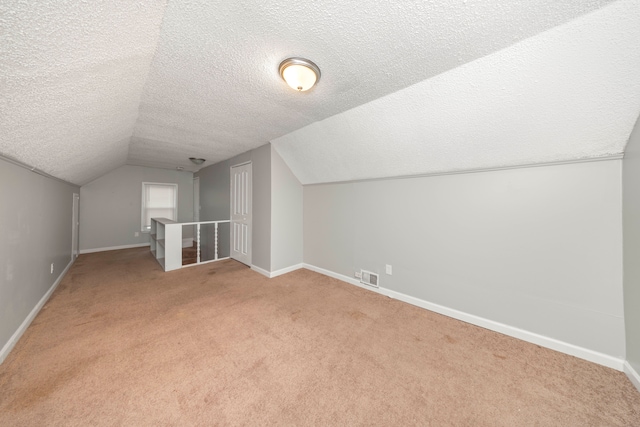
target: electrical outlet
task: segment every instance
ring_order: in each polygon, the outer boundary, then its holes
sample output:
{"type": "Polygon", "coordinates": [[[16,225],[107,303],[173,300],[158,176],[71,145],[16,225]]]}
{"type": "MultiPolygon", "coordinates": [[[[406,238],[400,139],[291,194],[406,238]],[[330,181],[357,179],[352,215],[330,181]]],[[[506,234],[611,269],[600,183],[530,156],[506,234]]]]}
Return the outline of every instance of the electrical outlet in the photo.
{"type": "Polygon", "coordinates": [[[135,232],[134,233],[134,237],[139,237],[140,233],[137,231],[135,232]]]}
{"type": "Polygon", "coordinates": [[[361,279],[362,277],[362,273],[360,271],[356,271],[354,274],[355,278],[361,279]]]}
{"type": "Polygon", "coordinates": [[[392,275],[392,266],[387,264],[386,267],[386,274],[388,275],[392,275]]]}
{"type": "Polygon", "coordinates": [[[53,274],[54,270],[54,263],[51,263],[50,270],[50,274],[53,274]]]}

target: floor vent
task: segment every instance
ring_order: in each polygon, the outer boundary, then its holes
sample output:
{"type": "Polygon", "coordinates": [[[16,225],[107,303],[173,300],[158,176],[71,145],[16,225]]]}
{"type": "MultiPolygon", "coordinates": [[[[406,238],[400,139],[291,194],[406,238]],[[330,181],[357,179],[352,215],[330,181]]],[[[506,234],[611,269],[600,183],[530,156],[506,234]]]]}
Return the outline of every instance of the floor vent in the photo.
{"type": "Polygon", "coordinates": [[[361,270],[361,283],[366,284],[366,285],[378,288],[379,286],[379,278],[378,274],[371,272],[363,270],[361,270]]]}

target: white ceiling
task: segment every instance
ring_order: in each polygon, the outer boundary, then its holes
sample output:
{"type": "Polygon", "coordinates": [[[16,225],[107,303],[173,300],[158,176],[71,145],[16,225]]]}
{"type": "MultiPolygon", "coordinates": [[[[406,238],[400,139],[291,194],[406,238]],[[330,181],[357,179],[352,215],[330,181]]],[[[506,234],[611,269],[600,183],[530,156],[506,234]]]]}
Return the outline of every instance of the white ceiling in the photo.
{"type": "Polygon", "coordinates": [[[527,39],[509,47],[348,111],[318,122],[273,140],[275,148],[303,184],[502,167],[610,156],[622,153],[640,111],[640,2],[619,2],[527,39]]]}
{"type": "Polygon", "coordinates": [[[134,1],[65,1],[1,0],[0,5],[0,153],[12,157],[60,178],[80,185],[126,163],[128,157],[129,143],[138,114],[141,94],[149,72],[164,11],[164,2],[134,1]]]}
{"type": "Polygon", "coordinates": [[[600,1],[572,0],[488,0],[430,1],[329,0],[298,2],[277,0],[213,1],[55,1],[3,0],[0,4],[0,152],[64,179],[81,185],[124,163],[195,170],[186,158],[204,157],[209,165],[271,141],[303,184],[586,157],[622,151],[640,109],[637,39],[640,26],[640,0],[600,1]],[[280,80],[276,67],[287,56],[306,56],[320,66],[323,75],[317,87],[306,93],[293,92],[280,80]]]}

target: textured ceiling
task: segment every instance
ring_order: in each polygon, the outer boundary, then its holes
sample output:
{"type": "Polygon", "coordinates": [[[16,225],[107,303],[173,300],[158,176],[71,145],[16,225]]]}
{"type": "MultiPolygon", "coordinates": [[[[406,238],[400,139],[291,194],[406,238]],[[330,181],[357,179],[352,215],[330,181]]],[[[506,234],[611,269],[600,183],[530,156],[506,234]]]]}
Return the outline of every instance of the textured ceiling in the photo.
{"type": "Polygon", "coordinates": [[[559,89],[549,66],[561,62],[561,78],[571,80],[577,71],[578,82],[571,86],[570,94],[583,91],[609,99],[618,95],[624,79],[632,89],[639,75],[625,75],[630,65],[617,55],[635,56],[638,50],[619,34],[617,19],[624,27],[631,21],[640,27],[638,0],[620,0],[610,9],[624,9],[630,16],[601,9],[612,1],[566,0],[487,0],[431,1],[328,0],[293,2],[280,0],[226,1],[60,1],[3,0],[0,4],[0,152],[79,185],[125,163],[196,170],[187,157],[205,157],[208,165],[271,141],[303,182],[324,182],[362,177],[401,175],[550,159],[599,155],[602,147],[592,141],[613,133],[613,152],[627,129],[628,116],[639,113],[637,94],[632,90],[620,105],[579,110],[586,118],[579,123],[601,123],[577,134],[568,110],[583,99],[578,95],[566,98],[542,91],[559,89]],[[287,56],[307,56],[321,67],[323,75],[317,88],[302,94],[291,91],[279,78],[276,65],[287,56]],[[569,65],[561,61],[576,48],[585,55],[603,55],[614,63],[597,71],[597,78],[584,77],[573,63],[592,64],[576,52],[569,65]],[[519,136],[527,135],[534,119],[552,102],[554,115],[545,134],[539,125],[529,137],[513,141],[513,134],[521,123],[519,136]],[[611,44],[617,54],[586,48],[569,33],[574,23],[583,29],[584,44],[611,44]],[[373,147],[363,143],[372,137],[372,124],[385,124],[373,147]],[[507,129],[501,132],[493,114],[509,113],[507,129]],[[354,165],[364,155],[370,163],[367,170],[354,165]],[[417,156],[424,165],[403,162],[417,156]],[[590,24],[607,27],[590,33],[590,24]],[[588,134],[583,146],[575,143],[588,134]],[[531,59],[536,67],[527,72],[531,59]],[[475,147],[464,138],[476,139],[475,147]],[[613,84],[605,78],[611,71],[613,84]]]}
{"type": "Polygon", "coordinates": [[[326,0],[309,2],[273,1],[226,1],[168,2],[157,51],[142,99],[139,117],[132,140],[129,161],[134,164],[171,167],[181,160],[180,166],[189,167],[187,156],[203,157],[211,164],[258,146],[307,125],[370,101],[478,58],[601,6],[606,2],[577,0],[558,4],[557,0],[491,1],[432,1],[326,0]],[[287,56],[304,56],[317,63],[322,71],[321,82],[313,90],[302,94],[291,91],[281,80],[277,72],[278,64],[287,56]]]}
{"type": "Polygon", "coordinates": [[[622,153],[640,111],[640,1],[619,2],[513,45],[500,51],[343,113],[315,123],[272,141],[276,149],[303,184],[490,168],[599,157],[622,153]]]}
{"type": "Polygon", "coordinates": [[[140,99],[156,46],[166,1],[115,1],[111,0],[67,1],[1,0],[0,5],[0,154],[12,157],[60,178],[81,184],[124,164],[128,158],[129,143],[138,114],[140,99]]]}

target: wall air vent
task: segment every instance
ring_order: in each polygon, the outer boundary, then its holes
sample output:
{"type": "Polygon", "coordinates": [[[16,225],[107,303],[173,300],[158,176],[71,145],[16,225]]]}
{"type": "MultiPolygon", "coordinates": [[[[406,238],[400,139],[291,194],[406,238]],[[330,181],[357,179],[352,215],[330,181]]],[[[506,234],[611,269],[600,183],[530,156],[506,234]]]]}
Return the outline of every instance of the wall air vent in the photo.
{"type": "Polygon", "coordinates": [[[363,270],[361,270],[361,283],[377,288],[379,287],[379,275],[376,273],[371,272],[363,270]]]}

